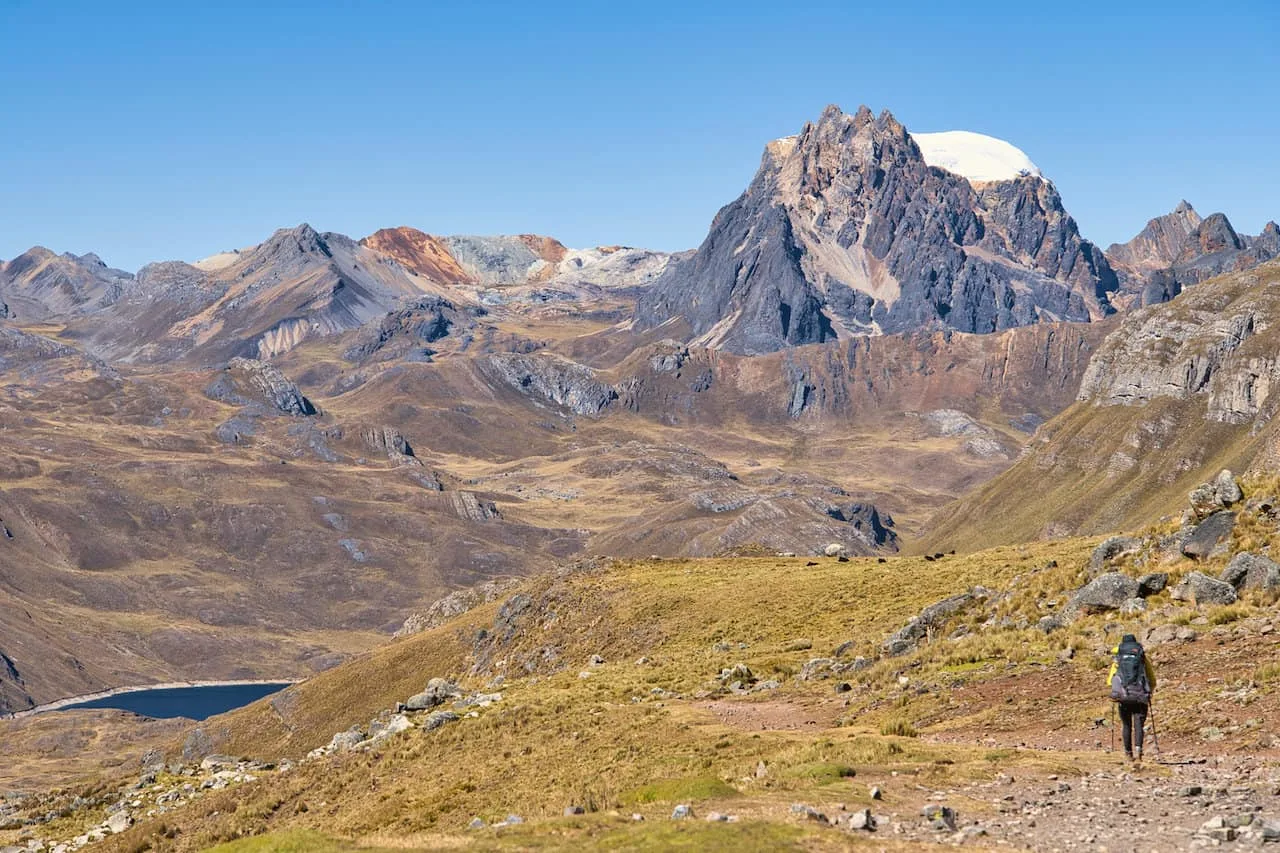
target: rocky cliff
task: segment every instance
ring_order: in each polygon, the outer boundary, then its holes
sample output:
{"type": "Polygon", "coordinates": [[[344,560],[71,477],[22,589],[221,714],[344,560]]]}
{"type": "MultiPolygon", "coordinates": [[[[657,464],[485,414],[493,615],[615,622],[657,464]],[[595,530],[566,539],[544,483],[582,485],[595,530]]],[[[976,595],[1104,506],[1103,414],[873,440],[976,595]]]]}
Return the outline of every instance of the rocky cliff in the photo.
{"type": "Polygon", "coordinates": [[[1108,297],[1119,285],[1103,253],[1081,236],[1052,185],[1035,174],[1015,174],[1007,180],[981,182],[929,164],[908,131],[888,111],[875,118],[865,106],[852,116],[830,106],[816,124],[807,124],[799,135],[770,143],[749,189],[717,214],[707,239],[693,256],[673,264],[638,305],[637,327],[644,330],[680,318],[699,343],[749,355],[861,334],[935,328],[984,333],[1049,320],[1091,321],[1112,313],[1108,297]]]}
{"type": "Polygon", "coordinates": [[[1203,219],[1185,199],[1170,213],[1150,220],[1144,230],[1126,243],[1111,245],[1106,254],[1121,279],[1123,294],[1116,302],[1137,307],[1167,301],[1189,286],[1226,272],[1248,270],[1280,255],[1280,229],[1275,222],[1268,223],[1261,234],[1255,237],[1238,234],[1224,214],[1216,213],[1203,219]]]}
{"type": "Polygon", "coordinates": [[[1280,339],[1280,261],[1272,261],[1247,272],[1224,275],[1195,285],[1171,302],[1134,311],[1098,348],[1084,373],[1076,403],[1042,427],[1015,466],[944,512],[935,524],[940,543],[960,545],[1132,528],[1151,522],[1182,493],[1222,468],[1245,472],[1274,465],[1280,445],[1280,394],[1280,339]]]}

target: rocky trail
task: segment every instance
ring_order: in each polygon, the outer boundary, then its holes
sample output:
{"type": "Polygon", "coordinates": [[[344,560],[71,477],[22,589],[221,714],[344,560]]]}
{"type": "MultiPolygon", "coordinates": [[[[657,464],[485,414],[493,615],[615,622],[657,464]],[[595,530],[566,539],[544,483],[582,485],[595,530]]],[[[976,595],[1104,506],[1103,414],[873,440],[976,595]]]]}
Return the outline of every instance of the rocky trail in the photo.
{"type": "MultiPolygon", "coordinates": [[[[1095,771],[1079,777],[1050,775],[1047,779],[1024,780],[1005,775],[992,782],[936,793],[938,806],[967,802],[975,813],[966,816],[964,806],[955,806],[951,822],[942,817],[933,837],[950,835],[952,841],[969,838],[988,844],[1045,851],[1131,851],[1135,853],[1191,849],[1231,844],[1245,849],[1280,840],[1280,769],[1246,758],[1216,758],[1190,763],[1171,757],[1135,767],[1117,756],[1115,769],[1095,771]]],[[[903,832],[922,840],[929,835],[919,831],[920,821],[899,825],[903,832]]]]}

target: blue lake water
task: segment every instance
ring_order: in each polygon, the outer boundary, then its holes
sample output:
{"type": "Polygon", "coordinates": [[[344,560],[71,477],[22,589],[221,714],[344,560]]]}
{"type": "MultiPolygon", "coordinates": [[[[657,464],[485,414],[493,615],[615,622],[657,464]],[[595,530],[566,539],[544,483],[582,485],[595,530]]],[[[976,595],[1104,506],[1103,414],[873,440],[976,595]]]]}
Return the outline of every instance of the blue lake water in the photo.
{"type": "Polygon", "coordinates": [[[123,710],[154,718],[167,718],[182,717],[199,720],[244,706],[263,697],[279,691],[291,685],[287,683],[192,686],[138,690],[90,700],[78,704],[66,706],[60,710],[105,708],[123,710]]]}

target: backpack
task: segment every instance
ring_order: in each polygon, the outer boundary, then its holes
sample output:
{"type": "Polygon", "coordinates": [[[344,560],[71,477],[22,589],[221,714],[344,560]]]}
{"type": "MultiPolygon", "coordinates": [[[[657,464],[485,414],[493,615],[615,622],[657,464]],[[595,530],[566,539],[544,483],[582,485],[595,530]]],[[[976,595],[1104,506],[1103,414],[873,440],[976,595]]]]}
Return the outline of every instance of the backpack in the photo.
{"type": "Polygon", "coordinates": [[[1116,669],[1110,685],[1111,696],[1113,700],[1124,702],[1147,703],[1150,699],[1151,689],[1146,672],[1144,648],[1138,642],[1123,642],[1118,646],[1115,660],[1116,669]]]}

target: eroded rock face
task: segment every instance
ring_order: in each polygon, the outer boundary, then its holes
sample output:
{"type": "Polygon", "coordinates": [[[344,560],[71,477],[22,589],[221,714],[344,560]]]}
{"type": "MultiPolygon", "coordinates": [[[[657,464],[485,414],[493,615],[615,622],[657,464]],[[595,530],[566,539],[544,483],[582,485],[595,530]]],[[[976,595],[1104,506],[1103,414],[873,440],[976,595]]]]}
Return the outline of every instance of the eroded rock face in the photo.
{"type": "Polygon", "coordinates": [[[1144,405],[1157,398],[1204,399],[1208,420],[1230,423],[1244,423],[1273,415],[1277,404],[1271,390],[1280,387],[1280,358],[1276,357],[1272,329],[1280,312],[1280,297],[1271,286],[1280,270],[1272,263],[1254,272],[1220,279],[1190,290],[1173,303],[1143,309],[1127,317],[1119,330],[1107,338],[1095,354],[1082,379],[1078,399],[1102,405],[1144,405]]]}
{"type": "Polygon", "coordinates": [[[563,406],[578,415],[597,415],[619,396],[612,386],[598,380],[593,370],[580,364],[547,354],[496,353],[484,358],[481,363],[481,370],[524,394],[563,406]]]}
{"type": "Polygon", "coordinates": [[[1106,296],[1119,285],[1102,252],[1082,238],[1051,184],[1034,175],[978,185],[943,169],[929,167],[908,131],[887,112],[876,118],[864,107],[851,116],[832,106],[797,136],[769,144],[757,175],[745,193],[718,213],[707,238],[693,257],[674,262],[638,305],[637,324],[644,329],[677,317],[687,322],[700,343],[740,353],[756,354],[843,336],[934,327],[985,333],[1047,320],[1089,321],[1112,312],[1106,296]]]}
{"type": "Polygon", "coordinates": [[[235,405],[246,405],[265,402],[278,411],[295,416],[307,416],[316,414],[316,408],[301,392],[296,385],[271,364],[253,359],[235,358],[228,363],[227,367],[210,385],[205,392],[210,398],[235,405]]]}

